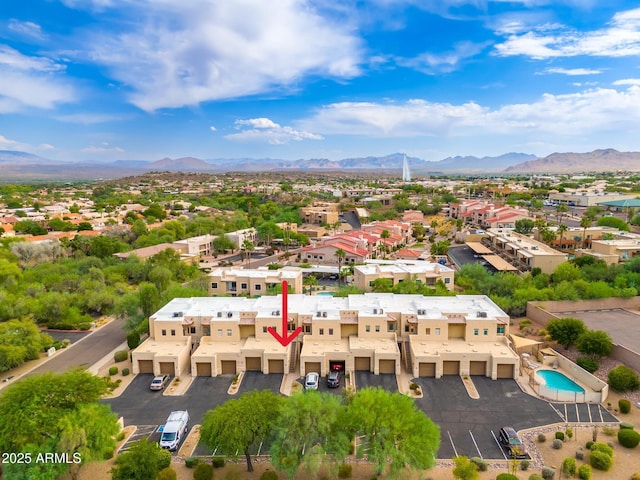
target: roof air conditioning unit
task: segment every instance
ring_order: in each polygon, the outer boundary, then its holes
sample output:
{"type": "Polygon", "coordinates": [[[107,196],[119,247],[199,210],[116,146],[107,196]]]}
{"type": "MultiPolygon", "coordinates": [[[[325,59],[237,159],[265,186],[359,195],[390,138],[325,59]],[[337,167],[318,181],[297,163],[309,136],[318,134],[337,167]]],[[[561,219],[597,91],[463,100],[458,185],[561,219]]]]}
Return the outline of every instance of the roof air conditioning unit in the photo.
{"type": "Polygon", "coordinates": [[[281,310],[276,310],[275,313],[276,316],[279,316],[281,312],[279,311],[281,310]]]}
{"type": "Polygon", "coordinates": [[[327,312],[322,312],[322,317],[326,317],[325,318],[327,317],[327,312]]]}
{"type": "Polygon", "coordinates": [[[227,312],[227,317],[230,318],[233,316],[232,312],[227,312]]]}
{"type": "Polygon", "coordinates": [[[384,312],[383,309],[380,309],[379,312],[381,314],[385,313],[384,312]]]}
{"type": "Polygon", "coordinates": [[[485,311],[478,311],[477,313],[477,317],[480,318],[487,318],[487,312],[485,311]]]}
{"type": "Polygon", "coordinates": [[[323,312],[318,311],[316,316],[319,317],[321,317],[322,313],[323,312]]]}
{"type": "Polygon", "coordinates": [[[373,309],[373,314],[377,314],[378,313],[378,309],[376,308],[373,309]]]}
{"type": "Polygon", "coordinates": [[[217,317],[220,317],[218,318],[222,317],[222,312],[217,312],[217,317]]]}

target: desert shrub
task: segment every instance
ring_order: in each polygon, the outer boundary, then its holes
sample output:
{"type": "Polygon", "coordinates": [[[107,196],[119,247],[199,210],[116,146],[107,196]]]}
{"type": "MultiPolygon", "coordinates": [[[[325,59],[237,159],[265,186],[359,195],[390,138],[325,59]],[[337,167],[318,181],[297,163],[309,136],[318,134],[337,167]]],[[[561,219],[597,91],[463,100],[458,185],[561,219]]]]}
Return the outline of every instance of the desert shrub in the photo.
{"type": "Polygon", "coordinates": [[[91,329],[91,323],[89,322],[83,322],[78,324],[78,329],[82,331],[86,331],[91,329]]]}
{"type": "Polygon", "coordinates": [[[540,433],[539,435],[538,433],[537,439],[539,443],[543,443],[546,442],[546,435],[542,433],[540,433]]]}
{"type": "Polygon", "coordinates": [[[545,466],[541,469],[541,475],[544,480],[552,480],[555,476],[555,469],[551,467],[545,466]]]}
{"type": "Polygon", "coordinates": [[[113,366],[109,368],[109,375],[116,375],[118,372],[118,368],[117,366],[113,366]]]}
{"type": "Polygon", "coordinates": [[[265,470],[260,477],[260,480],[278,480],[278,475],[275,471],[271,470],[265,470]]]}
{"type": "Polygon", "coordinates": [[[584,452],[581,447],[580,449],[577,450],[575,454],[575,458],[578,460],[583,460],[584,458],[584,452]]]}
{"type": "Polygon", "coordinates": [[[553,440],[552,447],[554,449],[561,449],[563,445],[563,441],[560,439],[557,438],[553,440]]]}
{"type": "Polygon", "coordinates": [[[562,472],[566,475],[570,477],[574,476],[576,472],[577,468],[576,460],[572,457],[568,457],[563,460],[561,468],[562,472]]]}
{"type": "Polygon", "coordinates": [[[619,424],[619,428],[622,430],[623,429],[627,429],[632,430],[634,429],[634,425],[632,423],[628,422],[622,422],[619,424]]]}
{"type": "Polygon", "coordinates": [[[475,464],[479,472],[480,471],[486,471],[488,470],[488,466],[487,462],[483,459],[479,457],[472,457],[469,459],[471,463],[475,464]]]}
{"type": "Polygon", "coordinates": [[[419,386],[417,383],[413,382],[410,385],[410,390],[416,390],[420,387],[419,386]]]}
{"type": "Polygon", "coordinates": [[[225,459],[224,457],[216,456],[218,457],[213,457],[212,462],[213,467],[216,468],[220,468],[224,467],[225,463],[225,459]]]}
{"type": "Polygon", "coordinates": [[[530,327],[532,323],[531,322],[529,319],[524,319],[519,322],[519,328],[522,329],[528,327],[530,327]]]}
{"type": "Polygon", "coordinates": [[[351,478],[352,474],[352,465],[348,464],[341,464],[338,469],[338,477],[341,478],[351,478]]]}
{"type": "MultiPolygon", "coordinates": [[[[103,456],[103,460],[108,460],[114,457],[114,450],[109,450],[105,452],[103,456]]],[[[0,472],[1,473],[2,473],[1,469],[0,472]]]]}
{"type": "Polygon", "coordinates": [[[640,473],[635,473],[631,476],[630,480],[640,480],[640,473]]]}
{"type": "Polygon", "coordinates": [[[201,461],[199,457],[195,457],[193,456],[186,459],[185,460],[185,466],[188,468],[193,468],[197,466],[201,461]]]}
{"type": "Polygon", "coordinates": [[[573,438],[574,433],[572,428],[571,427],[567,427],[569,428],[566,428],[565,433],[566,436],[569,440],[573,438]]]}
{"type": "Polygon", "coordinates": [[[640,381],[636,372],[633,370],[623,365],[611,369],[608,375],[608,382],[611,388],[619,392],[632,391],[640,388],[640,381]]]}
{"type": "Polygon", "coordinates": [[[177,480],[177,474],[175,470],[174,470],[170,467],[166,467],[159,472],[156,478],[156,480],[177,480]]]}
{"type": "Polygon", "coordinates": [[[565,434],[562,432],[559,431],[555,433],[555,438],[564,441],[565,439],[565,434]]]}
{"type": "Polygon", "coordinates": [[[610,445],[599,442],[595,442],[591,447],[591,451],[599,451],[604,453],[612,457],[613,457],[613,449],[610,445]]]}
{"type": "Polygon", "coordinates": [[[130,372],[129,368],[123,368],[121,373],[123,377],[124,376],[128,376],[130,373],[130,372]]]}
{"type": "Polygon", "coordinates": [[[581,465],[578,469],[577,473],[580,480],[591,480],[592,474],[592,469],[590,465],[584,464],[586,465],[581,465]]]}
{"type": "Polygon", "coordinates": [[[623,399],[618,400],[618,404],[620,412],[621,413],[626,414],[630,413],[631,407],[631,402],[627,399],[623,399]]]}
{"type": "Polygon", "coordinates": [[[591,450],[592,445],[596,442],[592,441],[587,441],[585,445],[585,447],[589,450],[591,450]]]}
{"type": "Polygon", "coordinates": [[[195,467],[193,474],[194,480],[211,480],[213,477],[213,466],[207,463],[198,463],[195,467]]]}
{"type": "Polygon", "coordinates": [[[529,466],[530,466],[530,462],[527,460],[522,460],[520,464],[520,470],[524,471],[528,470],[529,466]]]}
{"type": "Polygon", "coordinates": [[[615,428],[611,427],[603,427],[603,429],[602,430],[605,435],[609,436],[613,436],[617,434],[617,430],[615,428]]]}
{"type": "Polygon", "coordinates": [[[120,350],[115,352],[114,357],[115,362],[120,362],[125,361],[127,360],[129,356],[128,351],[124,350],[120,350]]]}
{"type": "Polygon", "coordinates": [[[603,471],[608,471],[613,464],[613,458],[607,454],[601,451],[596,450],[591,452],[589,459],[589,463],[592,468],[603,471]]]}
{"type": "Polygon", "coordinates": [[[140,336],[139,332],[138,332],[134,330],[134,331],[129,332],[126,337],[127,344],[130,349],[134,349],[135,348],[139,345],[140,341],[140,336]]]}
{"type": "Polygon", "coordinates": [[[500,473],[496,478],[496,480],[518,480],[518,477],[512,474],[508,473],[500,473]]]}
{"type": "Polygon", "coordinates": [[[635,448],[640,442],[640,433],[633,430],[627,429],[621,429],[618,433],[617,437],[620,444],[627,448],[635,448]]]}
{"type": "Polygon", "coordinates": [[[590,357],[578,357],[576,360],[576,364],[582,368],[590,373],[593,373],[598,370],[599,366],[599,362],[595,359],[590,357]]]}
{"type": "Polygon", "coordinates": [[[541,475],[535,474],[531,474],[528,480],[544,480],[544,479],[541,475]]]}

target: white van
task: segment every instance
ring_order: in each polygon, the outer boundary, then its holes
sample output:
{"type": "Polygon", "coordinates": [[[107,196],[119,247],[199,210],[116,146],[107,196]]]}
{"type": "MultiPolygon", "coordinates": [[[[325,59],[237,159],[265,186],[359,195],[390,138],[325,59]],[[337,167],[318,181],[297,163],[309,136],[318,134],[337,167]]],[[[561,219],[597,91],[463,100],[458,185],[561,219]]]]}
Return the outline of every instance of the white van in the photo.
{"type": "Polygon", "coordinates": [[[188,431],[189,414],[186,410],[184,411],[175,411],[171,412],[163,428],[159,444],[161,448],[167,449],[171,451],[175,451],[186,436],[188,431]]]}

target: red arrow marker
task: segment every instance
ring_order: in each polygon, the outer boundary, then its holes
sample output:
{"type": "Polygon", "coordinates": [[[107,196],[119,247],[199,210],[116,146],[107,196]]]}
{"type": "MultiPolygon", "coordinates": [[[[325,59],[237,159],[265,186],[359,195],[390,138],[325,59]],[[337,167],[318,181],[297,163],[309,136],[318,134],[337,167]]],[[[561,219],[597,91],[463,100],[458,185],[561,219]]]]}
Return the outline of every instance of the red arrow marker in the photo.
{"type": "Polygon", "coordinates": [[[288,332],[288,286],[286,281],[282,281],[282,325],[283,335],[279,334],[276,329],[272,327],[268,327],[268,332],[285,347],[291,343],[302,331],[302,327],[297,327],[290,335],[288,332]]]}

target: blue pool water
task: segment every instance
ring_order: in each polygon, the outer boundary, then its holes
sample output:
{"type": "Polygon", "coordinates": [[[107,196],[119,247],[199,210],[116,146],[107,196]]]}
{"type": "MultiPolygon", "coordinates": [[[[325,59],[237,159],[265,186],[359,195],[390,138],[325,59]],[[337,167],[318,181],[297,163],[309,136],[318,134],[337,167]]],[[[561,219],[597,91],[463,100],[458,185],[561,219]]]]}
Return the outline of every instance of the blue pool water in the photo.
{"type": "Polygon", "coordinates": [[[585,391],[582,387],[558,371],[550,370],[540,370],[535,373],[540,376],[545,382],[547,387],[552,389],[584,393],[585,391]]]}
{"type": "Polygon", "coordinates": [[[320,296],[326,296],[333,297],[334,295],[334,293],[330,292],[319,292],[315,295],[320,296]]]}

